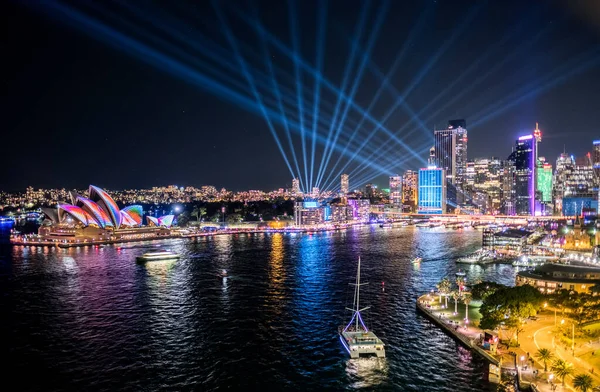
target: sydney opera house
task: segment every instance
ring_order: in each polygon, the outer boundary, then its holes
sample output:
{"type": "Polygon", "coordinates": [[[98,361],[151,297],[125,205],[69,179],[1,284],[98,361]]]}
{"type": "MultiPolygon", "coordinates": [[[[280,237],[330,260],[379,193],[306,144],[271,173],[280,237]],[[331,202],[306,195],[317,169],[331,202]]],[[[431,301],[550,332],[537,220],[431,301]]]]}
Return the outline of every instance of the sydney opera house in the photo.
{"type": "Polygon", "coordinates": [[[87,198],[74,192],[70,192],[71,204],[58,204],[56,208],[43,208],[46,219],[38,231],[38,235],[15,238],[14,242],[25,243],[38,243],[43,244],[54,243],[65,246],[95,243],[104,243],[143,240],[157,238],[171,237],[171,228],[174,218],[173,214],[157,218],[148,216],[147,220],[148,226],[142,226],[143,220],[143,210],[141,205],[133,205],[120,209],[115,201],[102,188],[90,185],[87,198]]]}

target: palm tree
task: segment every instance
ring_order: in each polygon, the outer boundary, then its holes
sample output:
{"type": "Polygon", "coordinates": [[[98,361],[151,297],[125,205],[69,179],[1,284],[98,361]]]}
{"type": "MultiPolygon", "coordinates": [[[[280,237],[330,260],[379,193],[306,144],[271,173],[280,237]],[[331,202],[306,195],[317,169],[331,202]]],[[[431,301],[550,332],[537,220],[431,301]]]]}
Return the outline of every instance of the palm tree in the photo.
{"type": "Polygon", "coordinates": [[[455,305],[455,309],[454,313],[457,314],[458,312],[457,306],[457,302],[460,297],[459,293],[457,291],[453,291],[452,294],[453,300],[454,298],[455,305]]]}
{"type": "Polygon", "coordinates": [[[555,373],[557,377],[561,378],[563,387],[564,387],[565,383],[565,378],[570,375],[574,372],[573,366],[572,364],[561,359],[556,359],[551,366],[551,370],[555,373]]]}
{"type": "Polygon", "coordinates": [[[576,390],[583,392],[587,392],[587,391],[592,389],[593,385],[593,381],[591,376],[587,374],[577,374],[573,379],[573,385],[576,390]]]}
{"type": "Polygon", "coordinates": [[[544,366],[544,372],[547,372],[547,362],[551,361],[554,357],[554,355],[549,349],[545,348],[541,348],[535,353],[535,357],[542,362],[543,362],[544,366]]]}
{"type": "Polygon", "coordinates": [[[471,301],[471,299],[469,295],[466,295],[466,293],[463,293],[463,301],[465,305],[465,313],[466,311],[465,317],[467,323],[468,321],[468,306],[471,301]]]}
{"type": "Polygon", "coordinates": [[[440,295],[440,304],[441,302],[441,298],[443,295],[446,299],[446,307],[447,305],[447,295],[450,293],[451,289],[451,283],[446,277],[439,282],[436,286],[440,295]]]}

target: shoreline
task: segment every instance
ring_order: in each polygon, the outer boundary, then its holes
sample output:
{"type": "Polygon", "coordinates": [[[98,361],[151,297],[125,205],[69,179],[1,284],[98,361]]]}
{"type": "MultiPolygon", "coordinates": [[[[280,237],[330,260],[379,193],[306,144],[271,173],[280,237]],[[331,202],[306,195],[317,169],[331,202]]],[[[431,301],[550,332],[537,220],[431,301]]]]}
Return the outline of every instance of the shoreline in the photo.
{"type": "Polygon", "coordinates": [[[156,235],[151,237],[137,238],[121,238],[117,239],[96,241],[88,240],[84,238],[73,242],[64,242],[44,240],[29,239],[21,238],[24,236],[11,236],[10,241],[10,245],[21,246],[33,246],[50,247],[67,248],[125,243],[132,242],[149,242],[157,240],[193,238],[221,235],[273,233],[308,233],[308,234],[341,230],[346,230],[354,226],[364,224],[362,223],[355,223],[355,224],[333,227],[281,229],[236,229],[208,232],[186,233],[175,233],[163,235],[156,235]]]}
{"type": "MultiPolygon", "coordinates": [[[[437,316],[424,305],[424,300],[423,298],[429,295],[425,294],[418,297],[416,303],[417,310],[421,312],[428,319],[438,326],[445,332],[468,348],[473,350],[490,363],[497,366],[501,366],[502,362],[501,357],[497,358],[485,350],[476,343],[475,339],[469,337],[455,329],[443,321],[443,319],[437,316]]],[[[483,330],[476,328],[476,332],[483,335],[483,330]]]]}

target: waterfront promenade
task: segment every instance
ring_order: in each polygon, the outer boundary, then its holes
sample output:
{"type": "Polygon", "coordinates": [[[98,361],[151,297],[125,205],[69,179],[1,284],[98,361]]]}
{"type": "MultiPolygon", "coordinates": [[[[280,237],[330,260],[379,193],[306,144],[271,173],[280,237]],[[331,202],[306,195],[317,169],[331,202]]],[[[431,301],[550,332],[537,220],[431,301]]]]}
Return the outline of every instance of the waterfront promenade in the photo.
{"type": "MultiPolygon", "coordinates": [[[[544,372],[544,365],[535,359],[535,354],[539,348],[548,348],[552,350],[557,358],[562,359],[573,364],[575,371],[573,375],[584,373],[590,374],[593,378],[595,386],[600,385],[600,370],[597,366],[591,365],[577,356],[596,347],[584,345],[575,351],[574,357],[570,349],[566,349],[555,343],[554,336],[552,329],[555,323],[554,316],[548,311],[541,313],[537,321],[528,321],[520,335],[520,347],[508,347],[502,344],[495,355],[491,353],[480,345],[485,331],[473,325],[472,321],[465,323],[465,308],[463,303],[459,305],[457,315],[453,315],[454,305],[449,303],[447,309],[439,301],[439,296],[435,294],[424,294],[417,299],[417,309],[451,336],[493,364],[499,365],[503,371],[514,374],[518,371],[521,389],[529,388],[535,391],[552,392],[575,391],[572,385],[572,376],[566,378],[565,388],[555,376],[550,377],[552,371],[544,372]]],[[[505,332],[501,330],[499,334],[501,340],[505,332]]],[[[473,313],[473,308],[469,308],[469,313],[473,313]]],[[[600,351],[600,343],[597,349],[600,351]]]]}

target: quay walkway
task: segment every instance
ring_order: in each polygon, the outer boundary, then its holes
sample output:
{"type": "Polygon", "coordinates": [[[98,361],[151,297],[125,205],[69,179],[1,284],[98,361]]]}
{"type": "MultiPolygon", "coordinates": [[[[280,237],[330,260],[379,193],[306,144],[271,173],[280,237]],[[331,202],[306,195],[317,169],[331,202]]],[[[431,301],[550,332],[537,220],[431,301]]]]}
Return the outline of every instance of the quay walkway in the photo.
{"type": "Polygon", "coordinates": [[[559,382],[554,384],[548,381],[548,375],[543,372],[543,364],[537,362],[534,357],[534,352],[527,352],[521,348],[514,347],[506,348],[498,348],[496,354],[491,353],[480,345],[483,339],[484,331],[476,326],[462,322],[457,323],[456,318],[452,316],[451,306],[445,308],[438,302],[439,296],[435,294],[426,294],[417,298],[416,302],[417,310],[452,337],[482,357],[490,363],[501,367],[502,371],[516,376],[521,390],[530,390],[536,392],[554,392],[575,391],[568,383],[564,388],[559,382]]]}

